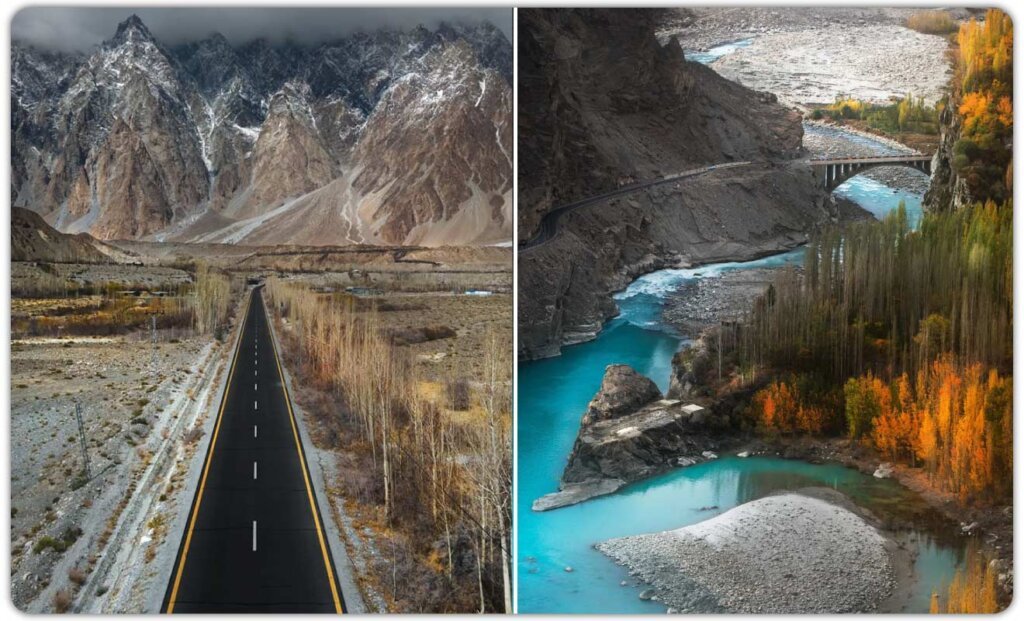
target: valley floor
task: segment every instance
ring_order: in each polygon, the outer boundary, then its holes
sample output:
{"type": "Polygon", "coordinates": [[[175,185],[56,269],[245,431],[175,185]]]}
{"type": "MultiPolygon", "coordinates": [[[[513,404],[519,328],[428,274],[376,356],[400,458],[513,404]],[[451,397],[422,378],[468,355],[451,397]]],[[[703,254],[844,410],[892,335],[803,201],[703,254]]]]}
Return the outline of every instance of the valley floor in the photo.
{"type": "Polygon", "coordinates": [[[144,336],[14,338],[11,348],[12,598],[18,608],[28,611],[152,612],[151,600],[167,586],[161,575],[178,547],[173,517],[192,497],[182,482],[203,432],[194,430],[215,392],[217,370],[223,359],[223,346],[212,339],[162,334],[155,345],[144,336]],[[90,471],[86,475],[74,406],[80,405],[90,471]]]}

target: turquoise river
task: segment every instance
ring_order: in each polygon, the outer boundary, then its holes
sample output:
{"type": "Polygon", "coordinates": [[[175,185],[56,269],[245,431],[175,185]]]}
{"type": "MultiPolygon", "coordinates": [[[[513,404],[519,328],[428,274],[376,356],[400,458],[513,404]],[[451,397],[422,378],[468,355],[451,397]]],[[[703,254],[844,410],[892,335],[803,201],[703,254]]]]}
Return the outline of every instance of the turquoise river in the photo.
{"type": "MultiPolygon", "coordinates": [[[[599,387],[605,366],[615,363],[628,364],[653,379],[663,391],[667,389],[672,355],[685,343],[660,321],[664,297],[688,279],[705,278],[733,268],[803,261],[800,249],[747,263],[723,263],[691,269],[662,270],[641,277],[616,296],[620,312],[593,341],[564,348],[559,357],[519,364],[518,395],[518,498],[517,503],[519,612],[528,613],[658,613],[666,610],[662,604],[638,599],[640,589],[625,571],[591,547],[607,538],[672,529],[702,521],[740,504],[780,490],[816,485],[836,488],[865,506],[896,506],[922,502],[891,480],[880,480],[837,465],[812,465],[804,462],[762,457],[742,459],[730,455],[628,486],[618,493],[542,514],[531,510],[532,500],[557,489],[559,477],[573,443],[583,411],[599,387]]],[[[907,612],[927,612],[932,591],[943,592],[965,551],[962,540],[923,527],[909,534],[917,548],[916,578],[907,612]]],[[[921,211],[921,196],[857,176],[835,191],[880,217],[904,200],[912,223],[917,224],[921,211]]]]}

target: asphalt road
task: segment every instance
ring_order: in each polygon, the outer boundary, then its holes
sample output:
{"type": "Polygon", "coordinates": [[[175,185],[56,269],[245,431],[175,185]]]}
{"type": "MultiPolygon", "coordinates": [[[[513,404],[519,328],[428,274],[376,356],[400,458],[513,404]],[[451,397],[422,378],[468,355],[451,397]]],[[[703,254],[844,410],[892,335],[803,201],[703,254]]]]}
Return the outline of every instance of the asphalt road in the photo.
{"type": "Polygon", "coordinates": [[[660,178],[623,186],[613,191],[585,198],[550,210],[543,218],[537,233],[531,238],[519,244],[520,251],[525,251],[536,247],[554,238],[558,232],[557,224],[559,219],[564,215],[576,209],[594,204],[615,197],[632,193],[642,189],[673,182],[705,174],[716,170],[748,165],[750,161],[740,161],[711,165],[660,178]]]}
{"type": "Polygon", "coordinates": [[[163,605],[164,613],[235,612],[258,613],[343,613],[344,602],[310,482],[301,445],[263,305],[261,287],[252,292],[221,408],[163,605]]]}

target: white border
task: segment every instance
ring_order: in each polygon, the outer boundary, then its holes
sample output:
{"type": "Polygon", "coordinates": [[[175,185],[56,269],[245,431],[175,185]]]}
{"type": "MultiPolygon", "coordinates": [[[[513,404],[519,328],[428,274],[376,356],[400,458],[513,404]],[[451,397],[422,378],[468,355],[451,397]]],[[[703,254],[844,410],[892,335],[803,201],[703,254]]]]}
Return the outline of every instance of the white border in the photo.
{"type": "MultiPolygon", "coordinates": [[[[9,158],[0,175],[4,185],[1,241],[0,274],[4,303],[0,305],[0,323],[7,354],[0,366],[0,374],[8,390],[0,390],[0,411],[7,411],[4,428],[9,442],[11,425],[10,414],[10,165],[9,158]]],[[[3,47],[4,62],[0,70],[0,83],[10,88],[10,23],[15,13],[22,8],[33,6],[161,6],[184,7],[219,6],[284,6],[284,1],[268,2],[264,0],[217,0],[213,2],[190,0],[125,3],[108,1],[78,2],[13,2],[4,4],[3,47]]],[[[765,2],[706,0],[699,2],[654,0],[641,5],[651,7],[706,6],[819,6],[934,7],[936,3],[900,0],[887,1],[839,2],[833,0],[791,0],[787,2],[765,2]]],[[[599,6],[604,7],[633,6],[623,1],[603,0],[554,2],[537,0],[501,1],[488,0],[435,2],[411,0],[402,1],[382,0],[372,6],[469,6],[518,7],[599,6]]],[[[1024,318],[1023,296],[1024,245],[1017,243],[1014,249],[1015,270],[1014,323],[1019,326],[1024,318]]],[[[10,153],[10,98],[7,92],[0,103],[3,114],[3,129],[0,133],[0,144],[7,158],[10,153]]],[[[5,534],[1,543],[4,573],[9,577],[10,549],[10,512],[5,509],[0,516],[5,534]]],[[[514,10],[513,35],[514,72],[513,97],[514,116],[518,110],[518,18],[518,10],[514,10]]],[[[8,504],[10,496],[10,452],[8,443],[7,456],[0,467],[0,493],[8,504]]],[[[954,6],[1001,8],[1017,21],[1018,9],[1005,0],[990,3],[964,2],[954,6]]],[[[300,6],[369,6],[369,2],[324,1],[306,0],[300,6]]],[[[518,602],[518,541],[513,537],[513,564],[512,571],[514,599],[518,602]]],[[[10,579],[0,580],[7,614],[22,615],[10,602],[10,579]]],[[[513,462],[513,528],[518,497],[518,459],[515,451],[513,462]]],[[[512,348],[513,376],[518,380],[518,365],[515,353],[518,342],[518,323],[513,326],[512,348]]],[[[1015,506],[1020,499],[1022,458],[1018,457],[1015,467],[1015,506]]],[[[1022,411],[1024,400],[1019,377],[1016,373],[1014,411],[1022,411]]],[[[1024,333],[1014,330],[1014,353],[1024,351],[1024,333]]],[[[518,172],[518,123],[513,127],[515,140],[513,154],[514,170],[518,172]]],[[[1020,427],[1015,419],[1015,454],[1020,455],[1020,427]]],[[[514,294],[518,293],[518,264],[513,262],[514,294]]],[[[518,422],[516,416],[513,423],[513,450],[516,451],[518,422]]],[[[1014,173],[1020,184],[1021,160],[1015,157],[1014,173]]],[[[1022,68],[1020,46],[1015,43],[1015,64],[1022,68]]],[[[1019,143],[1019,121],[1015,108],[1015,142],[1019,143]]],[[[1015,237],[1021,239],[1023,224],[1015,223],[1015,237]]],[[[1015,91],[1020,92],[1020,71],[1014,75],[1015,91]]],[[[1017,614],[1016,602],[1001,615],[1017,614]]],[[[518,405],[518,385],[513,390],[513,407],[518,405]]],[[[1021,517],[1018,510],[1014,526],[1018,536],[1021,517]]],[[[513,200],[518,201],[518,182],[513,185],[513,200]]],[[[513,304],[513,319],[518,322],[518,304],[513,304]]],[[[518,226],[514,226],[514,238],[518,244],[518,226]]],[[[535,615],[539,618],[555,618],[557,615],[535,615]]],[[[298,615],[283,615],[284,618],[298,618],[298,615]]],[[[797,618],[794,614],[780,618],[797,618]]]]}

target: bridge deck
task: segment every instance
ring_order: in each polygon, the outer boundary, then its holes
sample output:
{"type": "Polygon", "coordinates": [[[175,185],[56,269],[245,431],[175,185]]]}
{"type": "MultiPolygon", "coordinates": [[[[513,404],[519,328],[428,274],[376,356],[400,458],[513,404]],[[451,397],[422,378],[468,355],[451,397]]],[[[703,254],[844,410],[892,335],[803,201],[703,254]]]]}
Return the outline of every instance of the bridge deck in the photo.
{"type": "Polygon", "coordinates": [[[856,157],[825,159],[812,159],[808,161],[812,165],[854,164],[886,163],[889,162],[897,163],[927,161],[931,161],[932,156],[923,154],[905,154],[907,155],[863,157],[857,158],[856,157]]]}

